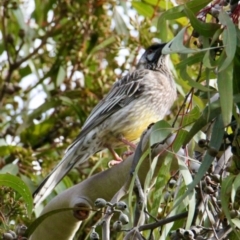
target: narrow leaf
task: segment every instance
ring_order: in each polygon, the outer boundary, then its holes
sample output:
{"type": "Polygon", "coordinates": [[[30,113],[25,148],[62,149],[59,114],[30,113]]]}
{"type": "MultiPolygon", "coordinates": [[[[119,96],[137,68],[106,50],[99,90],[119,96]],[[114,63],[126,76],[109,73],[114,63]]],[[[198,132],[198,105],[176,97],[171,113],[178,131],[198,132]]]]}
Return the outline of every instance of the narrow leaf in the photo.
{"type": "Polygon", "coordinates": [[[207,37],[212,37],[214,34],[216,30],[220,28],[220,26],[219,24],[211,23],[207,23],[203,22],[196,18],[196,17],[192,11],[185,5],[185,7],[184,11],[189,19],[193,28],[201,35],[207,37]]]}
{"type": "Polygon", "coordinates": [[[198,131],[199,131],[206,125],[219,115],[221,113],[221,109],[218,101],[210,104],[204,109],[202,114],[197,121],[196,121],[187,135],[183,143],[183,146],[186,146],[188,143],[198,131]]]}
{"type": "Polygon", "coordinates": [[[212,49],[216,49],[220,47],[213,47],[198,49],[191,49],[184,46],[183,41],[186,29],[186,27],[179,31],[179,32],[176,37],[173,38],[173,40],[166,44],[167,45],[163,48],[162,53],[164,54],[181,53],[185,54],[190,53],[198,53],[212,49]]]}
{"type": "Polygon", "coordinates": [[[154,12],[154,8],[148,4],[144,3],[145,2],[136,1],[132,1],[132,6],[136,9],[139,14],[144,16],[147,17],[151,18],[153,16],[154,12]]]}
{"type": "MultiPolygon", "coordinates": [[[[190,194],[191,194],[194,189],[196,186],[200,181],[204,175],[208,170],[212,163],[214,159],[214,157],[213,157],[208,154],[206,154],[197,173],[194,178],[193,182],[190,184],[189,185],[187,190],[179,200],[175,203],[174,207],[175,207],[186,197],[190,194]]],[[[218,150],[220,148],[222,141],[222,140],[224,133],[224,128],[221,116],[218,116],[217,119],[216,119],[213,127],[211,139],[209,144],[212,148],[213,147],[218,150]]]]}
{"type": "Polygon", "coordinates": [[[238,174],[234,181],[232,185],[231,198],[232,202],[235,202],[235,198],[238,188],[239,190],[240,184],[240,174],[238,174]]]}
{"type": "MultiPolygon", "coordinates": [[[[186,224],[186,228],[190,228],[195,212],[196,201],[195,198],[195,191],[193,191],[189,194],[188,195],[188,216],[186,224]]],[[[193,181],[192,176],[188,168],[184,162],[185,159],[178,156],[177,159],[178,157],[179,170],[183,178],[186,185],[189,185],[193,181]]]]}
{"type": "Polygon", "coordinates": [[[226,217],[234,231],[234,232],[238,237],[239,240],[240,235],[236,230],[234,224],[237,224],[238,226],[238,222],[234,221],[233,222],[230,215],[229,204],[232,187],[233,182],[235,178],[235,176],[229,176],[225,178],[224,178],[221,185],[221,192],[220,196],[222,209],[226,217]]]}
{"type": "Polygon", "coordinates": [[[226,68],[220,72],[218,74],[217,83],[220,96],[220,103],[222,112],[223,120],[225,126],[229,124],[231,122],[233,103],[233,63],[226,68]]]}
{"type": "Polygon", "coordinates": [[[151,132],[150,139],[150,146],[154,145],[153,144],[161,142],[167,138],[170,134],[172,130],[171,125],[166,122],[167,121],[162,120],[154,124],[154,125],[151,132]]]}
{"type": "Polygon", "coordinates": [[[225,51],[222,53],[225,54],[227,56],[221,65],[218,70],[220,72],[222,71],[230,65],[235,55],[237,42],[237,36],[236,29],[232,21],[227,13],[223,10],[222,10],[219,15],[219,19],[220,21],[225,27],[223,34],[223,42],[225,47],[225,51]]]}
{"type": "Polygon", "coordinates": [[[200,1],[198,0],[188,1],[185,5],[180,5],[170,9],[161,15],[161,16],[158,21],[158,23],[165,19],[169,20],[176,19],[186,16],[186,14],[184,11],[185,6],[186,6],[194,13],[198,12],[200,10],[208,4],[212,0],[204,0],[200,1]]]}

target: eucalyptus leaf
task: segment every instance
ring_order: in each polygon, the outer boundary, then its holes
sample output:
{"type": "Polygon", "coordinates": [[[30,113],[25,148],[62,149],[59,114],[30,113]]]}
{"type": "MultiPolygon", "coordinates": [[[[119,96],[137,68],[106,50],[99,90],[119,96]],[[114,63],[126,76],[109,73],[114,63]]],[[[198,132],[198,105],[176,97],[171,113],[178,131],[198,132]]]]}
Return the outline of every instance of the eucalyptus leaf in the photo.
{"type": "MultiPolygon", "coordinates": [[[[231,193],[232,187],[232,185],[235,179],[235,176],[230,175],[222,180],[221,189],[220,200],[221,198],[221,205],[224,213],[226,217],[233,229],[235,229],[234,224],[232,221],[230,214],[229,206],[231,193]]],[[[237,231],[234,230],[235,233],[238,237],[239,240],[240,235],[237,231]]]]}
{"type": "Polygon", "coordinates": [[[203,22],[195,17],[194,13],[189,9],[187,5],[185,5],[185,9],[184,10],[191,23],[191,24],[195,31],[196,31],[201,35],[207,37],[212,37],[214,35],[215,31],[219,29],[220,27],[220,25],[215,23],[207,23],[203,22]]]}
{"type": "Polygon", "coordinates": [[[231,201],[234,202],[235,202],[235,198],[236,194],[239,189],[240,185],[240,174],[238,174],[235,179],[232,185],[231,197],[231,201]]]}
{"type": "Polygon", "coordinates": [[[219,19],[220,21],[225,27],[223,34],[223,42],[225,46],[225,52],[227,57],[225,59],[221,65],[218,70],[220,72],[222,71],[229,66],[232,62],[235,55],[237,43],[237,35],[235,26],[230,18],[227,13],[223,10],[222,10],[219,15],[219,19]]]}
{"type": "Polygon", "coordinates": [[[11,164],[13,163],[5,165],[1,170],[0,168],[0,174],[4,174],[8,173],[16,176],[18,174],[19,170],[18,166],[15,164],[11,164]]]}
{"type": "Polygon", "coordinates": [[[163,54],[181,53],[183,54],[196,53],[202,52],[205,51],[212,49],[217,49],[220,47],[213,47],[198,49],[191,49],[184,46],[183,43],[184,35],[187,28],[186,27],[182,29],[181,29],[175,38],[171,41],[166,44],[162,51],[163,54]]]}
{"type": "Polygon", "coordinates": [[[233,65],[231,64],[227,66],[229,67],[223,69],[222,71],[218,72],[217,83],[218,83],[218,87],[220,98],[220,102],[222,113],[224,124],[226,127],[231,121],[232,116],[233,100],[233,65]]]}
{"type": "Polygon", "coordinates": [[[194,13],[198,12],[201,9],[208,4],[212,0],[203,0],[201,1],[195,0],[191,1],[190,1],[185,4],[180,5],[173,8],[171,8],[162,14],[158,21],[159,22],[167,20],[171,20],[186,16],[186,14],[184,11],[185,6],[189,9],[194,13]]]}
{"type": "Polygon", "coordinates": [[[171,134],[172,130],[171,125],[165,121],[163,120],[160,121],[154,124],[154,127],[153,125],[150,137],[150,146],[154,145],[154,144],[162,142],[164,140],[171,134]]]}
{"type": "Polygon", "coordinates": [[[151,18],[153,16],[154,12],[154,8],[148,4],[145,3],[141,1],[132,1],[132,6],[136,9],[139,14],[144,16],[147,17],[151,18]]]}
{"type": "Polygon", "coordinates": [[[185,145],[192,139],[194,135],[210,122],[215,118],[219,116],[221,112],[220,104],[217,100],[216,102],[210,103],[203,111],[202,115],[196,120],[186,137],[183,143],[183,146],[187,146],[185,145]]]}
{"type": "MultiPolygon", "coordinates": [[[[194,178],[193,182],[191,182],[188,186],[188,188],[184,195],[175,203],[174,207],[175,207],[186,197],[194,191],[194,189],[196,186],[201,180],[204,175],[208,170],[212,163],[214,159],[214,157],[209,155],[208,152],[204,157],[204,158],[198,171],[194,178]]],[[[220,147],[222,142],[222,140],[224,133],[224,128],[221,116],[219,115],[216,119],[213,127],[211,139],[209,145],[209,146],[214,147],[217,151],[220,147]]]]}

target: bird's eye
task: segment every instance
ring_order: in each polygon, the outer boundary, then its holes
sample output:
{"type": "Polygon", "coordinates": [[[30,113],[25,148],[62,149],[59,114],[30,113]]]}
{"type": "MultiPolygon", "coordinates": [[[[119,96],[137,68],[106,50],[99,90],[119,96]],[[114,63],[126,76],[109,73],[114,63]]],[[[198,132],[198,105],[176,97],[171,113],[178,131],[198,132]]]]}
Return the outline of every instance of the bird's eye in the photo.
{"type": "Polygon", "coordinates": [[[148,61],[153,61],[154,56],[155,54],[153,50],[154,49],[149,49],[147,53],[147,56],[146,57],[148,61]]]}

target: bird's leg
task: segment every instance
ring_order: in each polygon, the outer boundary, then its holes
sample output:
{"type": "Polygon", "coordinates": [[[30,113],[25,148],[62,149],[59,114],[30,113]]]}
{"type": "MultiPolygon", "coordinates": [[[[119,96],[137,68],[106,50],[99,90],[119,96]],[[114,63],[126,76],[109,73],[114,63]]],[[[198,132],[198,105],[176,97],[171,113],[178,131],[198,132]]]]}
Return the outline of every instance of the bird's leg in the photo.
{"type": "Polygon", "coordinates": [[[111,167],[118,164],[122,162],[122,158],[115,152],[111,145],[106,144],[105,146],[108,148],[114,158],[114,160],[109,161],[108,166],[111,167]]]}
{"type": "MultiPolygon", "coordinates": [[[[136,149],[136,145],[133,143],[129,141],[125,138],[121,136],[120,138],[119,136],[119,140],[124,143],[124,144],[128,146],[134,150],[136,149]]],[[[123,156],[127,157],[133,154],[134,151],[129,150],[125,152],[124,151],[123,156]]]]}
{"type": "Polygon", "coordinates": [[[133,143],[129,141],[125,138],[121,136],[120,138],[119,136],[119,140],[126,145],[130,147],[134,150],[136,149],[136,145],[133,143]]]}
{"type": "MultiPolygon", "coordinates": [[[[113,156],[114,158],[114,160],[111,160],[108,164],[109,167],[111,167],[118,164],[122,162],[123,159],[116,153],[110,144],[105,144],[105,147],[107,147],[113,156]]],[[[136,145],[133,143],[129,141],[125,138],[121,136],[117,138],[120,140],[118,141],[120,141],[134,150],[136,149],[136,145]]],[[[131,155],[134,152],[132,151],[128,151],[122,154],[127,157],[131,155]]]]}

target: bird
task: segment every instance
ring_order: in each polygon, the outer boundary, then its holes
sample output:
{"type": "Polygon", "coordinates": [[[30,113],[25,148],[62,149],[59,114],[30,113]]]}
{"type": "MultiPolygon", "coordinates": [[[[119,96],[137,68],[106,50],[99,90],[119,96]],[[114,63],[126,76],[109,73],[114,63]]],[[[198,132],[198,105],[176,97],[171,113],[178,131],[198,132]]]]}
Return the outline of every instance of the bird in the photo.
{"type": "Polygon", "coordinates": [[[141,56],[134,70],[115,82],[106,96],[95,106],[85,122],[80,133],[67,149],[62,159],[49,175],[46,177],[33,194],[33,201],[35,206],[41,203],[51,192],[55,187],[73,167],[86,161],[94,154],[107,148],[111,151],[117,160],[118,156],[115,153],[114,149],[127,145],[131,145],[137,143],[143,131],[151,124],[163,119],[173,104],[177,96],[176,85],[169,66],[169,54],[162,54],[162,50],[167,43],[155,43],[148,47],[141,56]]]}

